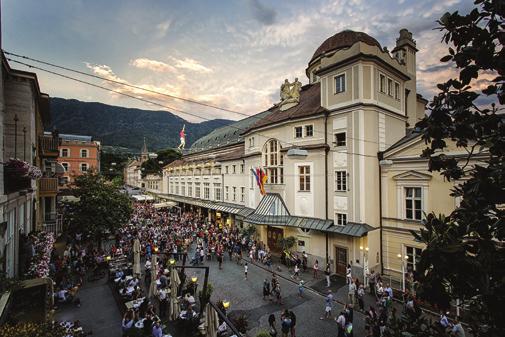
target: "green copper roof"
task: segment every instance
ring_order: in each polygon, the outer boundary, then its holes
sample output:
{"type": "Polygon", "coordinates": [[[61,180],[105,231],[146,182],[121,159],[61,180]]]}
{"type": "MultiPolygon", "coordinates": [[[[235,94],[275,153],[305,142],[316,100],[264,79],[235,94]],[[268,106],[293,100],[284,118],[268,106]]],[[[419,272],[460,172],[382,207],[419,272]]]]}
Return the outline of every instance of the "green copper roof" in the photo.
{"type": "Polygon", "coordinates": [[[272,111],[268,110],[249,117],[245,118],[227,126],[222,127],[213,131],[207,135],[199,139],[193,143],[189,150],[189,153],[194,153],[230,145],[236,144],[244,140],[241,134],[254,124],[269,115],[272,111]]]}

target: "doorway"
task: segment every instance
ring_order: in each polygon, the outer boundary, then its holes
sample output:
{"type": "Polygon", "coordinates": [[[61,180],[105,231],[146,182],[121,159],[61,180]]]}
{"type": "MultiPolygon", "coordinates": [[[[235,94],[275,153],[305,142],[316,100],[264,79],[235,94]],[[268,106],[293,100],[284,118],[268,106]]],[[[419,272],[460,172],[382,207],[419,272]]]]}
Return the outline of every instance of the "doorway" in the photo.
{"type": "Polygon", "coordinates": [[[336,266],[335,270],[336,274],[345,276],[346,272],[347,262],[347,250],[346,248],[336,247],[336,258],[335,260],[336,266]]]}
{"type": "Polygon", "coordinates": [[[267,226],[267,243],[269,248],[272,252],[279,253],[282,251],[282,246],[280,242],[280,241],[283,237],[283,229],[267,226]]]}

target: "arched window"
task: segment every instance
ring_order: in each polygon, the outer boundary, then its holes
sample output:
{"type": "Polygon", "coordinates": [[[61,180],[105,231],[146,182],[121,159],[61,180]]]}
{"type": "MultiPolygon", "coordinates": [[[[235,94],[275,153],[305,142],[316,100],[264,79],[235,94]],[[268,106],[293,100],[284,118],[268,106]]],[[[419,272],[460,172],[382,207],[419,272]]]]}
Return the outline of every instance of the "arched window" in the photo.
{"type": "Polygon", "coordinates": [[[281,153],[281,149],[280,142],[275,139],[271,139],[264,144],[263,151],[263,166],[265,167],[268,178],[267,184],[284,184],[283,173],[283,154],[281,153]]]}

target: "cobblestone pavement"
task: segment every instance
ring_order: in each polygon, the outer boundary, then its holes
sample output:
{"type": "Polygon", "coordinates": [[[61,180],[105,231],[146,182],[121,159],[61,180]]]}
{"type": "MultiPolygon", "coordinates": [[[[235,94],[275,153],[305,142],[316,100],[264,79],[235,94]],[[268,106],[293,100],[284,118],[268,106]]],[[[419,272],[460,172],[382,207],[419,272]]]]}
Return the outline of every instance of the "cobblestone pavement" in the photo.
{"type": "MultiPolygon", "coordinates": [[[[271,279],[271,273],[263,268],[249,262],[248,280],[244,280],[244,267],[234,262],[230,262],[226,257],[222,270],[218,270],[217,261],[205,261],[204,265],[210,266],[210,282],[214,289],[212,300],[217,301],[226,299],[231,302],[230,314],[243,314],[247,316],[249,324],[248,336],[254,337],[258,332],[268,327],[268,316],[273,313],[276,318],[278,330],[280,336],[280,314],[285,308],[293,311],[297,317],[297,337],[313,337],[336,336],[337,330],[335,320],[321,320],[320,317],[324,315],[324,297],[317,292],[307,288],[302,299],[298,295],[298,286],[288,275],[286,271],[280,273],[279,277],[283,304],[279,305],[262,298],[262,286],[264,278],[271,279]]],[[[364,336],[364,316],[355,310],[353,326],[354,336],[364,336]]],[[[309,285],[313,283],[318,284],[324,279],[322,275],[319,280],[312,281],[312,275],[307,272],[301,275],[309,285]]],[[[343,304],[336,302],[333,308],[333,317],[343,309],[343,304]]],[[[336,293],[337,299],[345,298],[345,286],[336,293]]],[[[200,285],[203,284],[203,272],[197,273],[200,285]]]]}

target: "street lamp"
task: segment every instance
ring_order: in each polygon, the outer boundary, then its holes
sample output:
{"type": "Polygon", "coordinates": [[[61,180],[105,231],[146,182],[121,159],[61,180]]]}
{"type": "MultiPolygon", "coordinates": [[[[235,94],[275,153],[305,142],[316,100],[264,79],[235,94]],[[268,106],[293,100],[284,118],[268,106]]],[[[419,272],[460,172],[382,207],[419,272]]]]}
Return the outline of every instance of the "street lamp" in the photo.
{"type": "Polygon", "coordinates": [[[361,246],[359,248],[363,255],[363,281],[365,287],[367,283],[368,265],[368,255],[369,247],[365,247],[361,246]]]}
{"type": "Polygon", "coordinates": [[[198,279],[196,275],[194,275],[191,277],[191,281],[193,285],[194,293],[195,298],[197,295],[198,279]]]}
{"type": "Polygon", "coordinates": [[[402,279],[402,289],[404,293],[405,291],[405,271],[406,267],[405,265],[406,261],[410,258],[406,255],[403,255],[399,253],[397,256],[400,260],[401,261],[402,279]]]}
{"type": "Polygon", "coordinates": [[[226,300],[222,301],[222,302],[224,310],[225,308],[225,314],[227,310],[230,306],[230,302],[226,300]]]}
{"type": "Polygon", "coordinates": [[[175,265],[176,262],[175,259],[171,258],[172,259],[168,259],[170,260],[168,261],[170,265],[171,266],[175,265]]]}

